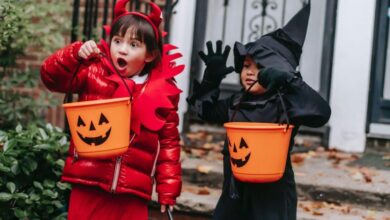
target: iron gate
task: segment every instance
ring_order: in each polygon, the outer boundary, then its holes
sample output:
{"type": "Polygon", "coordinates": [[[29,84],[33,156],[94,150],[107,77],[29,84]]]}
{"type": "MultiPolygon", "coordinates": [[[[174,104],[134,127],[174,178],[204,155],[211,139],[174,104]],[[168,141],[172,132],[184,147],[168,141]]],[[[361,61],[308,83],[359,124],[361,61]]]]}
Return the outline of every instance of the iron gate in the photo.
{"type": "MultiPolygon", "coordinates": [[[[117,0],[85,0],[81,2],[80,0],[74,0],[73,5],[72,27],[71,36],[71,42],[78,40],[96,39],[101,38],[105,38],[105,34],[102,29],[103,25],[108,24],[111,22],[113,15],[113,9],[115,5],[117,0]]],[[[169,30],[170,18],[174,8],[179,0],[150,0],[162,8],[164,17],[164,30],[168,32],[169,30]]],[[[131,0],[129,5],[129,10],[143,12],[148,13],[150,9],[147,1],[139,0],[131,0]]]]}

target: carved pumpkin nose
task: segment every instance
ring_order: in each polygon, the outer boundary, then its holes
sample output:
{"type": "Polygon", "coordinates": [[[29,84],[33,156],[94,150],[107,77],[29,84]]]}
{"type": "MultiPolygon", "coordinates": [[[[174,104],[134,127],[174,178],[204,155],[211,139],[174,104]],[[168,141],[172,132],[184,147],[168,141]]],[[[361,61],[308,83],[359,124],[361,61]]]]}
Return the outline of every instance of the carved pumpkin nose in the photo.
{"type": "Polygon", "coordinates": [[[92,130],[96,130],[94,125],[92,121],[91,122],[89,130],[92,131],[92,130]]]}

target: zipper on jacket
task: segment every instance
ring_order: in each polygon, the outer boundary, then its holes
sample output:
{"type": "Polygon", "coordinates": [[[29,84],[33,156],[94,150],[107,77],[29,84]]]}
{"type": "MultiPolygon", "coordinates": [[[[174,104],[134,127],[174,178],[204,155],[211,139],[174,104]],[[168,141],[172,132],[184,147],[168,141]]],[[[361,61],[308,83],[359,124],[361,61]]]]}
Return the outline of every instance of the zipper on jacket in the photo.
{"type": "Polygon", "coordinates": [[[158,142],[157,152],[154,160],[152,171],[150,177],[151,175],[152,180],[152,184],[154,184],[154,178],[156,167],[157,159],[159,155],[160,149],[160,142],[158,142]]]}
{"type": "Polygon", "coordinates": [[[118,181],[120,170],[121,163],[122,159],[122,156],[118,156],[120,157],[117,157],[115,167],[113,179],[111,188],[111,192],[114,193],[117,187],[118,181]]]}
{"type": "Polygon", "coordinates": [[[76,162],[77,162],[78,158],[78,154],[75,148],[74,149],[74,157],[72,163],[72,164],[76,162]]]}
{"type": "MultiPolygon", "coordinates": [[[[117,187],[120,171],[121,166],[122,156],[120,156],[116,158],[116,161],[115,166],[113,179],[111,188],[111,192],[114,193],[115,193],[117,187]]],[[[131,138],[129,144],[130,145],[133,141],[136,135],[134,134],[131,138]]]]}

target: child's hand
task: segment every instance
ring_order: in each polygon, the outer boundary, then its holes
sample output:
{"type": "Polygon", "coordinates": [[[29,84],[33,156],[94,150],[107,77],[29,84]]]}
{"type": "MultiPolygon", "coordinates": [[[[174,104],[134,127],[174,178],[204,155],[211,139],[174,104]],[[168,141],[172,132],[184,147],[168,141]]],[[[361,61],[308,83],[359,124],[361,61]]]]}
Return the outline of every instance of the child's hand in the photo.
{"type": "Polygon", "coordinates": [[[164,213],[166,211],[166,207],[168,206],[169,209],[172,213],[173,209],[173,206],[172,205],[163,205],[162,203],[161,208],[161,213],[164,213]]]}
{"type": "Polygon", "coordinates": [[[93,56],[95,56],[99,54],[100,52],[99,48],[98,48],[96,43],[92,40],[88,40],[90,41],[87,41],[81,46],[79,51],[78,52],[78,56],[84,59],[87,59],[93,56]]]}
{"type": "Polygon", "coordinates": [[[258,79],[259,83],[269,91],[273,90],[278,89],[283,86],[285,86],[294,78],[294,74],[287,72],[285,72],[271,67],[269,68],[265,68],[261,69],[258,75],[258,79]]]}
{"type": "Polygon", "coordinates": [[[226,46],[222,52],[222,41],[216,41],[216,48],[215,53],[213,49],[212,42],[208,41],[206,44],[208,52],[207,56],[203,51],[199,51],[199,55],[206,65],[206,69],[204,74],[203,81],[213,85],[214,86],[218,86],[224,77],[228,74],[234,71],[234,67],[226,67],[227,60],[230,50],[230,46],[226,46]]]}

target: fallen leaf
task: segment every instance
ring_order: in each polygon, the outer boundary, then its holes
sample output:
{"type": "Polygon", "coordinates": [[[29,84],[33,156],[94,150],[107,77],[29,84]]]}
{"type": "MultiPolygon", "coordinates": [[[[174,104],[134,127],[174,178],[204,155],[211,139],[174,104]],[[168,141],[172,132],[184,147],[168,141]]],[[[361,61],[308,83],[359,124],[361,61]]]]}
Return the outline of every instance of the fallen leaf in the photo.
{"type": "Polygon", "coordinates": [[[200,165],[197,167],[197,171],[204,174],[208,174],[212,169],[212,168],[213,167],[204,165],[200,165]]]}
{"type": "Polygon", "coordinates": [[[303,163],[305,159],[305,157],[300,154],[293,154],[292,153],[291,158],[292,163],[299,164],[303,163]]]}
{"type": "Polygon", "coordinates": [[[355,172],[352,176],[353,179],[359,181],[365,180],[364,179],[364,177],[362,173],[360,172],[355,172]]]}
{"type": "Polygon", "coordinates": [[[313,157],[317,156],[317,153],[314,151],[309,151],[308,154],[308,156],[313,157]]]}
{"type": "Polygon", "coordinates": [[[335,160],[335,163],[339,164],[338,163],[343,160],[351,161],[356,160],[357,155],[356,154],[352,154],[343,152],[341,152],[335,149],[332,149],[328,151],[328,159],[331,160],[335,160]]]}
{"type": "Polygon", "coordinates": [[[347,205],[343,205],[345,206],[341,206],[340,211],[345,214],[349,214],[351,211],[351,207],[347,205]]]}
{"type": "Polygon", "coordinates": [[[303,209],[303,210],[307,212],[311,212],[311,211],[310,207],[304,204],[300,203],[299,202],[299,207],[303,209]]]}
{"type": "Polygon", "coordinates": [[[390,160],[390,154],[386,154],[382,156],[382,159],[385,160],[390,160]]]}
{"type": "Polygon", "coordinates": [[[207,155],[208,152],[204,150],[200,149],[194,149],[194,148],[190,150],[191,155],[195,156],[196,157],[201,157],[207,155]]]}
{"type": "Polygon", "coordinates": [[[364,180],[368,183],[372,182],[373,176],[377,175],[376,174],[376,172],[372,170],[365,168],[361,168],[360,171],[363,175],[364,176],[364,180]]]}
{"type": "Polygon", "coordinates": [[[210,193],[210,191],[208,187],[203,187],[199,189],[198,190],[197,194],[200,195],[209,195],[210,193]]]}
{"type": "Polygon", "coordinates": [[[214,148],[216,144],[212,143],[207,143],[203,144],[201,148],[207,150],[214,149],[214,148]]]}
{"type": "Polygon", "coordinates": [[[187,186],[188,185],[183,184],[182,187],[182,192],[189,192],[195,194],[197,194],[198,190],[196,188],[187,186]]]}
{"type": "Polygon", "coordinates": [[[186,136],[188,139],[193,140],[200,140],[205,138],[207,134],[207,133],[203,131],[198,131],[200,132],[191,133],[187,133],[186,136]]]}
{"type": "Polygon", "coordinates": [[[314,201],[316,202],[312,202],[312,207],[315,209],[319,209],[323,208],[325,203],[321,202],[314,201]]]}
{"type": "Polygon", "coordinates": [[[323,214],[324,213],[317,210],[314,210],[312,213],[313,215],[318,216],[322,216],[323,214]]]}

